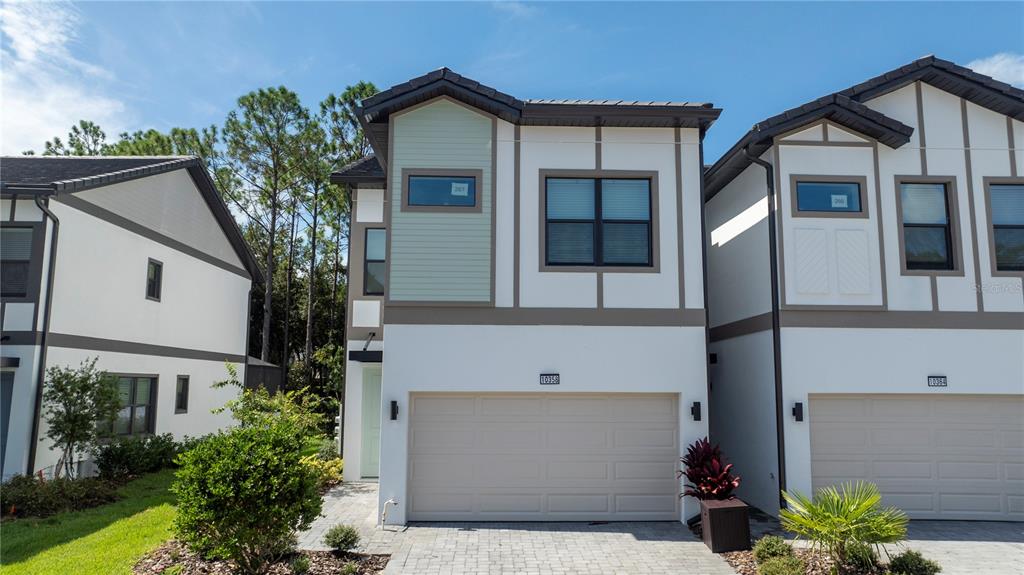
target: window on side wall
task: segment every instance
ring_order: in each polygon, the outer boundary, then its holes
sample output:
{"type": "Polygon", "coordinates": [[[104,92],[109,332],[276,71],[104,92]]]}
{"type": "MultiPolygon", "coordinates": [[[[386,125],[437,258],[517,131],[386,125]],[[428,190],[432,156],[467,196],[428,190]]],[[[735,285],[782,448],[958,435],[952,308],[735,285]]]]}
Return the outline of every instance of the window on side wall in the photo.
{"type": "Polygon", "coordinates": [[[989,190],[989,213],[991,214],[993,247],[996,267],[996,271],[1024,271],[1024,183],[1020,184],[991,184],[989,190]]]}
{"type": "Polygon", "coordinates": [[[386,268],[386,230],[373,228],[366,230],[365,239],[364,272],[364,284],[363,289],[364,295],[383,295],[385,290],[386,268]]]}
{"type": "Polygon", "coordinates": [[[796,215],[814,215],[818,214],[831,216],[858,215],[863,213],[862,204],[862,187],[860,183],[853,181],[807,181],[801,180],[796,182],[796,215]]]}
{"type": "Polygon", "coordinates": [[[187,413],[188,409],[189,389],[189,384],[190,380],[189,376],[183,375],[178,375],[176,383],[175,406],[175,414],[187,413]]]}
{"type": "Polygon", "coordinates": [[[406,183],[406,207],[413,208],[473,208],[477,206],[477,177],[467,175],[408,175],[406,183]]]}
{"type": "Polygon", "coordinates": [[[651,183],[650,179],[576,178],[548,177],[545,181],[545,264],[549,266],[589,266],[650,267],[652,262],[651,201],[651,183]]]}
{"type": "Polygon", "coordinates": [[[31,263],[31,256],[33,249],[33,228],[27,227],[1,227],[0,232],[0,281],[3,297],[23,298],[28,296],[28,288],[31,263]]]}
{"type": "Polygon", "coordinates": [[[953,270],[955,266],[953,255],[953,242],[949,206],[948,185],[944,183],[920,183],[902,182],[899,189],[902,217],[902,229],[905,266],[907,270],[953,270]]]}
{"type": "Polygon", "coordinates": [[[150,434],[154,432],[157,378],[149,376],[118,376],[118,391],[121,408],[113,424],[113,432],[117,435],[139,435],[150,434]]]}
{"type": "Polygon", "coordinates": [[[150,300],[157,301],[161,301],[162,285],[162,263],[156,260],[149,259],[147,269],[146,298],[150,300]]]}

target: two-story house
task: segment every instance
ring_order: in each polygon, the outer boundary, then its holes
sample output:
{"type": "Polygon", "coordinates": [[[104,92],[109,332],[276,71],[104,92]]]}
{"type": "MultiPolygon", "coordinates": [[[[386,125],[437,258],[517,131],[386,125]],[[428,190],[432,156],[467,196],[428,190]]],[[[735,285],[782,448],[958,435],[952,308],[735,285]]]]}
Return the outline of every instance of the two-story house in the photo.
{"type": "Polygon", "coordinates": [[[0,250],[2,254],[0,401],[3,476],[51,470],[60,454],[52,451],[40,413],[45,370],[55,366],[77,368],[84,359],[98,358],[97,367],[117,376],[122,407],[113,429],[119,436],[169,432],[179,438],[212,432],[230,423],[230,414],[210,414],[237,391],[230,388],[213,389],[210,384],[227,378],[225,362],[235,363],[242,378],[247,348],[249,292],[253,279],[261,277],[258,266],[201,161],[192,157],[24,157],[0,157],[0,250]]]}
{"type": "Polygon", "coordinates": [[[351,188],[352,212],[344,433],[345,480],[378,480],[381,510],[387,509],[387,523],[421,520],[676,520],[696,512],[692,502],[681,504],[676,470],[686,445],[707,433],[708,390],[702,243],[702,136],[721,111],[707,104],[664,102],[521,100],[442,68],[364,100],[357,114],[376,154],[339,171],[332,179],[351,188]]]}
{"type": "Polygon", "coordinates": [[[744,477],[739,496],[768,512],[778,511],[780,488],[803,492],[843,481],[868,480],[878,484],[886,500],[917,518],[1024,519],[1024,152],[1024,91],[943,60],[928,57],[756,124],[705,175],[711,367],[711,430],[744,477]]]}

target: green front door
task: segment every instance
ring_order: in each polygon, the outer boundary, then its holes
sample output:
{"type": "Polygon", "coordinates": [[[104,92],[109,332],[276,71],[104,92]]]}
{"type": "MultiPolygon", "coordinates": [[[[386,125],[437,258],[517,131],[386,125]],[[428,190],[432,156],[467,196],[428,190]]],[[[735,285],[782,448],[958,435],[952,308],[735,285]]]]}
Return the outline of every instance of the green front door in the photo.
{"type": "Polygon", "coordinates": [[[380,367],[366,367],[363,374],[362,417],[361,478],[377,478],[379,474],[379,464],[381,421],[381,372],[380,367]]]}

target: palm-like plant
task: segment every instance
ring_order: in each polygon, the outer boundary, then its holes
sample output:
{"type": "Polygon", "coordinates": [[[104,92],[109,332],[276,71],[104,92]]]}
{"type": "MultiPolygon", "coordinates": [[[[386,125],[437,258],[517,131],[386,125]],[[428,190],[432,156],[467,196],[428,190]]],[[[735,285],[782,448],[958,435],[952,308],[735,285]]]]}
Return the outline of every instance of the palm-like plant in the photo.
{"type": "Polygon", "coordinates": [[[811,499],[799,493],[782,493],[790,508],[779,510],[782,527],[811,542],[814,547],[827,553],[833,561],[832,573],[838,573],[847,563],[847,547],[850,543],[857,542],[878,546],[882,544],[899,542],[906,537],[907,516],[895,507],[881,508],[881,495],[878,487],[870,482],[843,483],[838,487],[821,488],[811,499]]]}

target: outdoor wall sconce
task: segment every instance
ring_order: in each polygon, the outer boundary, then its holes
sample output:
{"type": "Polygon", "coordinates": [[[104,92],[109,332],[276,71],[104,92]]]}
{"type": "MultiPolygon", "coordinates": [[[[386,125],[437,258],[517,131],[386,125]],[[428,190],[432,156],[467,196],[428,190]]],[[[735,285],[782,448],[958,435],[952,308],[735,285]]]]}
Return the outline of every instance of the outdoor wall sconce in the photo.
{"type": "Polygon", "coordinates": [[[701,406],[700,402],[693,402],[690,411],[692,417],[694,421],[701,421],[701,406]]]}
{"type": "Polygon", "coordinates": [[[804,420],[803,407],[803,402],[796,402],[792,409],[792,414],[796,422],[801,422],[804,420]]]}
{"type": "Polygon", "coordinates": [[[397,401],[390,401],[390,421],[396,421],[398,418],[399,409],[397,401]]]}

